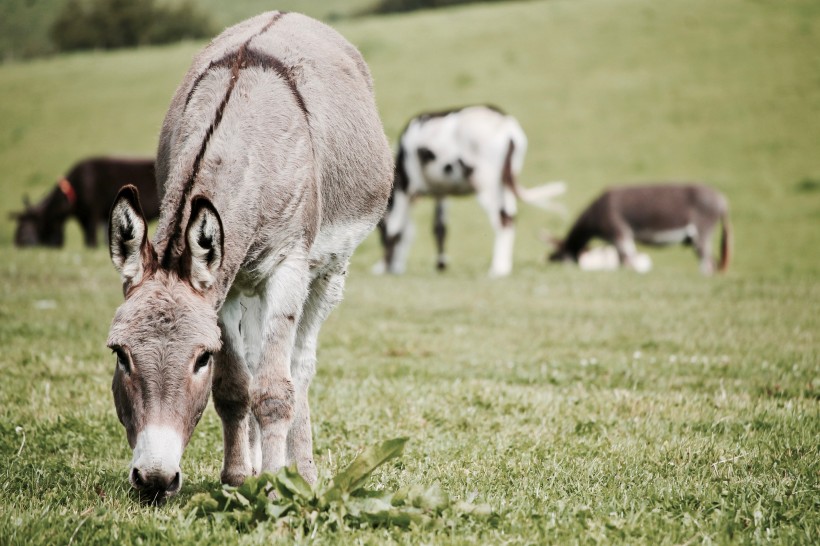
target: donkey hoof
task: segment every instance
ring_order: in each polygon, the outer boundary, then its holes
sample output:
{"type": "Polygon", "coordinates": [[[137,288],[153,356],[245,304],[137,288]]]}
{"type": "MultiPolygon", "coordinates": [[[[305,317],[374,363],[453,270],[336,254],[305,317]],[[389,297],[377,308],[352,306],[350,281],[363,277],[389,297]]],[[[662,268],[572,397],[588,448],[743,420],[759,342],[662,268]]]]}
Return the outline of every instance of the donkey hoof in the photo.
{"type": "Polygon", "coordinates": [[[233,471],[223,470],[220,476],[221,483],[226,484],[233,486],[237,486],[241,485],[250,474],[246,472],[237,471],[233,471]]]}

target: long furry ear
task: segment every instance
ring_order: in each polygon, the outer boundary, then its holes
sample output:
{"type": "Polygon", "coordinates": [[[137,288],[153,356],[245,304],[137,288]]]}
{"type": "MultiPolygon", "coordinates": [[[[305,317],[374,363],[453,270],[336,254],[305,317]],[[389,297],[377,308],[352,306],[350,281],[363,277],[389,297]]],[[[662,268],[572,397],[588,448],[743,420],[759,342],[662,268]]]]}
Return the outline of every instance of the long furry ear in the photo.
{"type": "Polygon", "coordinates": [[[222,263],[224,248],[223,228],[220,216],[209,199],[201,195],[196,197],[192,200],[190,218],[186,229],[187,257],[187,272],[192,286],[199,292],[205,292],[214,284],[217,272],[222,263]]]}
{"type": "Polygon", "coordinates": [[[545,229],[541,229],[538,234],[538,238],[541,242],[547,246],[557,250],[562,248],[564,241],[550,233],[545,229]]]}
{"type": "Polygon", "coordinates": [[[126,295],[130,287],[140,283],[147,271],[152,270],[156,260],[156,254],[147,236],[147,226],[139,200],[138,189],[132,185],[123,186],[114,201],[110,214],[109,223],[109,249],[112,262],[116,270],[120,273],[123,284],[123,291],[126,295]]]}

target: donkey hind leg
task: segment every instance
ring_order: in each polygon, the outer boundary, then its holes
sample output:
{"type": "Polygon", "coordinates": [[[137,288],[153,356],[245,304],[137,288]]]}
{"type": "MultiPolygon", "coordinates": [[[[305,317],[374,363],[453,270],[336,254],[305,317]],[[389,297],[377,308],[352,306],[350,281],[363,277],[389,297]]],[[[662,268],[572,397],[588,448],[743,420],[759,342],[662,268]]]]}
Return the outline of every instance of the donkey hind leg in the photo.
{"type": "Polygon", "coordinates": [[[261,470],[274,472],[285,465],[287,433],[294,419],[295,403],[295,394],[290,365],[296,336],[297,325],[300,320],[309,285],[309,273],[305,256],[291,256],[278,265],[267,281],[262,300],[263,304],[260,352],[259,363],[255,371],[250,391],[251,409],[259,425],[262,459],[261,470]]]}
{"type": "Polygon", "coordinates": [[[219,323],[222,333],[223,347],[215,356],[212,390],[215,409],[222,420],[223,428],[224,455],[221,482],[238,485],[248,476],[259,470],[259,466],[253,466],[251,447],[249,443],[249,427],[253,418],[250,412],[250,392],[251,374],[245,359],[243,340],[240,331],[240,322],[242,318],[242,307],[239,296],[230,295],[219,312],[219,323]]]}
{"type": "Polygon", "coordinates": [[[435,206],[434,229],[433,229],[437,245],[437,259],[436,266],[439,271],[445,270],[447,266],[447,258],[444,250],[444,246],[447,231],[446,222],[446,201],[442,198],[437,198],[435,206]]]}
{"type": "Polygon", "coordinates": [[[477,197],[480,204],[487,214],[495,234],[492,261],[488,276],[495,278],[507,276],[512,272],[515,231],[514,221],[517,210],[516,198],[513,192],[505,187],[499,190],[498,186],[485,185],[482,190],[478,192],[477,197]]]}
{"type": "Polygon", "coordinates": [[[702,274],[708,276],[713,274],[714,270],[714,264],[712,256],[712,252],[711,229],[706,229],[698,228],[698,232],[693,241],[693,245],[696,253],[699,259],[700,270],[702,274]]]}
{"type": "Polygon", "coordinates": [[[315,373],[316,363],[317,340],[320,328],[330,313],[342,299],[345,280],[346,260],[339,265],[337,270],[324,273],[312,281],[309,293],[298,329],[291,365],[292,374],[295,390],[295,413],[287,439],[287,465],[295,463],[300,474],[311,484],[315,483],[317,476],[316,466],[314,462],[308,391],[312,379],[315,373]]]}

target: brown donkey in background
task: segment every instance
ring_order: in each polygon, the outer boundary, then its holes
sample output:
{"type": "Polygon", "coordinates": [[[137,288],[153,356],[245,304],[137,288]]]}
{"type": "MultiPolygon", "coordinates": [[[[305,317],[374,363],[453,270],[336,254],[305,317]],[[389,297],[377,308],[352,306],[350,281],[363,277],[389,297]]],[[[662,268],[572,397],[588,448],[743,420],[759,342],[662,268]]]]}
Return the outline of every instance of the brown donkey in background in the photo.
{"type": "Polygon", "coordinates": [[[383,215],[391,187],[392,157],[375,105],[370,73],[359,52],[334,30],[303,15],[269,12],[227,29],[198,55],[172,101],[161,131],[157,165],[161,202],[160,222],[153,243],[149,241],[136,190],[125,187],[111,209],[111,258],[122,279],[125,301],[115,314],[107,343],[118,357],[112,386],[116,408],[133,451],[129,480],[145,499],[160,500],[177,492],[181,484],[180,459],[213,389],[214,406],[222,421],[224,445],[223,483],[238,484],[252,474],[293,464],[310,483],[318,476],[313,458],[308,389],[315,370],[317,339],[321,325],[342,296],[349,257],[383,215]]]}
{"type": "Polygon", "coordinates": [[[615,245],[621,266],[633,267],[636,256],[635,241],[650,245],[692,244],[699,258],[701,272],[708,275],[713,272],[714,266],[711,254],[711,235],[719,220],[722,225],[721,252],[718,270],[725,271],[728,267],[731,250],[731,237],[728,213],[728,202],[722,194],[708,186],[696,184],[655,185],[618,187],[607,190],[584,210],[573,225],[565,239],[554,241],[555,250],[549,257],[550,261],[578,261],[590,241],[596,237],[615,245]]]}

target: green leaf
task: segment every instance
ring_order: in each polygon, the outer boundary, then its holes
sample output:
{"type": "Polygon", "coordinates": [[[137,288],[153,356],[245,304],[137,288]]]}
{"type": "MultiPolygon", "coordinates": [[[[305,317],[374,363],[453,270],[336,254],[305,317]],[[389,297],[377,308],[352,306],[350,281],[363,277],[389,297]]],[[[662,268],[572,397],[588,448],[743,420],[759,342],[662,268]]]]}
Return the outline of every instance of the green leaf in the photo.
{"type": "Polygon", "coordinates": [[[186,507],[189,511],[193,511],[203,515],[219,510],[219,503],[209,493],[198,493],[191,498],[186,507]]]}
{"type": "Polygon", "coordinates": [[[283,467],[276,475],[276,479],[277,491],[288,498],[292,498],[299,497],[304,503],[314,498],[315,494],[313,489],[298,472],[296,466],[293,465],[289,467],[283,467]]]}
{"type": "Polygon", "coordinates": [[[257,477],[250,476],[245,479],[245,481],[238,487],[237,491],[246,498],[250,499],[256,497],[259,485],[259,481],[257,477]]]}
{"type": "Polygon", "coordinates": [[[403,450],[408,438],[402,437],[383,442],[381,445],[367,448],[360,453],[349,466],[335,477],[330,488],[322,495],[326,501],[339,499],[361,487],[374,470],[389,460],[400,455],[403,450]]]}
{"type": "Polygon", "coordinates": [[[381,497],[349,498],[345,504],[350,515],[355,517],[364,514],[375,515],[384,512],[388,512],[393,508],[390,499],[390,493],[381,497]]]}
{"type": "Polygon", "coordinates": [[[442,511],[450,505],[449,495],[441,489],[440,484],[435,483],[426,490],[414,500],[414,506],[427,510],[437,512],[442,511]]]}

